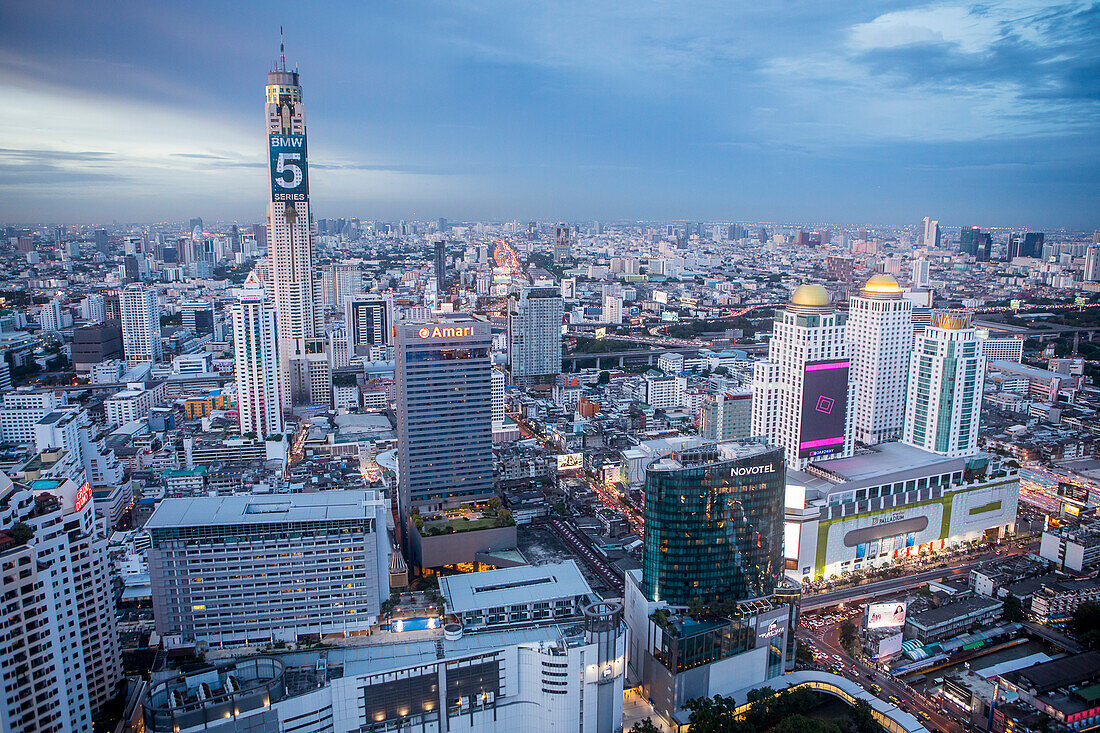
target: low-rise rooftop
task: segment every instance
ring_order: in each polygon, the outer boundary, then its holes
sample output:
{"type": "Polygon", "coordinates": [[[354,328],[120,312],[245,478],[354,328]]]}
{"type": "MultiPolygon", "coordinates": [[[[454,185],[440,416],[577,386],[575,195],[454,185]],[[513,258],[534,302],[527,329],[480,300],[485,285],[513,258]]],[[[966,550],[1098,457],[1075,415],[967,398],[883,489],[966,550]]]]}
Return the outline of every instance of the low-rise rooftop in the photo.
{"type": "Polygon", "coordinates": [[[520,603],[526,604],[536,602],[590,595],[592,591],[573,559],[564,562],[534,566],[527,565],[481,572],[443,577],[439,582],[447,610],[456,614],[520,603]]]}

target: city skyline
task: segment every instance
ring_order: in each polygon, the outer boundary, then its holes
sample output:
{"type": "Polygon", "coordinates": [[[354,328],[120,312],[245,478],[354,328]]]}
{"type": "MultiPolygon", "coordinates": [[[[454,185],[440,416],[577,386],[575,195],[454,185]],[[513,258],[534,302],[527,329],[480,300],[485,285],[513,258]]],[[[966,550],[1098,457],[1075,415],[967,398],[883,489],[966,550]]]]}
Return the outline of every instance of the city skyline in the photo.
{"type": "Polygon", "coordinates": [[[314,110],[312,164],[320,217],[353,213],[380,218],[767,219],[910,222],[931,213],[946,225],[1093,228],[1098,174],[1094,117],[1097,7],[1019,3],[1000,7],[907,4],[788,9],[782,16],[760,9],[694,7],[685,13],[657,6],[618,13],[591,7],[535,8],[504,13],[489,3],[456,8],[417,3],[359,13],[342,9],[306,18],[304,9],[237,6],[221,13],[205,7],[118,10],[111,16],[41,4],[8,9],[4,56],[7,140],[0,158],[8,172],[0,217],[11,220],[160,219],[185,207],[213,219],[261,220],[264,152],[257,139],[255,79],[277,54],[277,24],[287,27],[288,63],[299,65],[314,110]]]}

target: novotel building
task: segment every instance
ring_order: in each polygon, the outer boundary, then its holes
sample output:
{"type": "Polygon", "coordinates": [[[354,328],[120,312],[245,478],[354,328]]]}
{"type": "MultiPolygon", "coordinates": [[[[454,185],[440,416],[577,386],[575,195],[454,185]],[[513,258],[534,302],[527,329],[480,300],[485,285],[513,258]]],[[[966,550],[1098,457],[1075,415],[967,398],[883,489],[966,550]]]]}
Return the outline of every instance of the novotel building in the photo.
{"type": "Polygon", "coordinates": [[[783,447],[748,441],[710,443],[681,450],[653,461],[646,470],[646,527],[642,571],[628,570],[625,577],[624,606],[628,627],[627,678],[675,731],[686,727],[688,713],[683,706],[690,698],[727,695],[749,687],[758,687],[792,669],[801,587],[783,577],[783,501],[786,470],[783,447]]]}
{"type": "Polygon", "coordinates": [[[655,461],[647,470],[642,591],[650,601],[666,601],[672,605],[710,604],[769,595],[783,577],[783,507],[785,483],[784,449],[762,443],[723,442],[691,448],[655,461]]]}
{"type": "Polygon", "coordinates": [[[491,329],[489,323],[460,316],[450,319],[400,323],[396,328],[395,374],[397,383],[398,454],[400,483],[398,494],[399,514],[403,525],[409,521],[414,508],[423,514],[489,498],[493,495],[493,473],[491,407],[491,329]]]}

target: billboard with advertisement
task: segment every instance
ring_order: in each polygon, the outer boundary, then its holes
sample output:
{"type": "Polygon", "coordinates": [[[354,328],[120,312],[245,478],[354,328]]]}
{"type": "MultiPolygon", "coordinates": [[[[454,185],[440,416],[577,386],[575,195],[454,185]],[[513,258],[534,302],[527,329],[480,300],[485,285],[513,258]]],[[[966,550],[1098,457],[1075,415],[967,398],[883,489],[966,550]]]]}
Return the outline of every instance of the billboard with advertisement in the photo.
{"type": "Polygon", "coordinates": [[[804,369],[801,414],[801,427],[799,439],[799,458],[809,458],[832,455],[844,449],[850,361],[846,359],[834,360],[807,362],[804,369]]]}
{"type": "Polygon", "coordinates": [[[308,174],[306,156],[306,138],[304,134],[295,135],[271,134],[269,138],[269,157],[272,201],[295,202],[308,200],[308,174]]]}
{"type": "Polygon", "coordinates": [[[868,605],[866,629],[899,627],[904,626],[907,604],[903,602],[893,602],[891,603],[873,603],[868,605]]]}
{"type": "Polygon", "coordinates": [[[582,468],[583,462],[583,453],[571,453],[569,454],[560,454],[556,456],[558,472],[577,469],[582,468]]]}

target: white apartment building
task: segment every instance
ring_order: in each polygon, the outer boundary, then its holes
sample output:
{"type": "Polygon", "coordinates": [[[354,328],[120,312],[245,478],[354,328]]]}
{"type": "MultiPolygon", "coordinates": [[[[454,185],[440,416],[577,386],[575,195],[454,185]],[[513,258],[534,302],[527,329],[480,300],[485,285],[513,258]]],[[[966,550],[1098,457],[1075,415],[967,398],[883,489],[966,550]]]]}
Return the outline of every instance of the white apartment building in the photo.
{"type": "Polygon", "coordinates": [[[199,353],[185,354],[173,358],[172,363],[172,375],[204,374],[214,371],[212,365],[212,354],[208,352],[197,352],[199,353]]]}
{"type": "Polygon", "coordinates": [[[768,443],[784,447],[787,467],[799,470],[810,462],[852,455],[853,445],[849,407],[851,401],[849,346],[846,334],[847,314],[837,312],[825,287],[806,283],[795,290],[787,307],[776,311],[768,358],[755,364],[752,391],[752,435],[764,437],[768,443]]]}
{"type": "Polygon", "coordinates": [[[698,412],[699,416],[699,435],[705,439],[718,442],[747,440],[751,435],[752,405],[752,392],[729,393],[722,390],[716,394],[703,396],[698,412]]]}
{"type": "Polygon", "coordinates": [[[151,389],[141,382],[128,383],[126,389],[116,393],[104,401],[106,421],[109,427],[118,427],[135,420],[143,420],[148,418],[151,408],[164,399],[164,388],[162,383],[158,388],[151,389]]]}
{"type": "Polygon", "coordinates": [[[850,408],[854,440],[870,445],[901,437],[904,421],[907,383],[912,342],[912,303],[904,298],[896,279],[889,275],[877,274],[870,278],[857,296],[850,297],[847,326],[847,336],[851,361],[850,377],[853,389],[853,402],[850,408]]]}
{"type": "Polygon", "coordinates": [[[113,451],[106,443],[106,433],[93,423],[87,410],[76,405],[64,405],[44,416],[35,427],[34,443],[37,451],[41,452],[60,449],[73,454],[81,475],[72,474],[71,478],[77,483],[88,482],[92,488],[96,512],[104,518],[107,527],[115,527],[133,501],[132,487],[125,469],[113,451]]]}
{"type": "Polygon", "coordinates": [[[521,385],[540,378],[550,381],[561,372],[562,362],[561,358],[563,302],[560,292],[557,288],[524,288],[508,298],[508,368],[514,382],[521,385]]]}
{"type": "Polygon", "coordinates": [[[928,260],[922,259],[913,260],[912,267],[912,280],[914,288],[927,288],[930,284],[930,264],[928,260]]]}
{"type": "Polygon", "coordinates": [[[1012,337],[991,337],[987,331],[979,329],[978,334],[982,354],[987,364],[992,361],[1013,361],[1018,363],[1022,362],[1024,340],[1012,337]]]}
{"type": "Polygon", "coordinates": [[[492,422],[494,430],[499,429],[503,422],[505,415],[505,395],[506,377],[503,370],[498,367],[493,367],[491,374],[492,383],[491,385],[492,393],[491,398],[492,422]]]}
{"type": "Polygon", "coordinates": [[[69,480],[36,479],[35,490],[0,473],[0,529],[7,533],[0,543],[0,560],[3,570],[0,586],[5,600],[5,613],[0,625],[5,642],[0,648],[0,729],[17,733],[47,733],[92,730],[92,720],[112,697],[123,673],[106,554],[106,539],[98,531],[89,487],[69,480]],[[24,535],[12,531],[18,524],[24,535]]]}
{"type": "Polygon", "coordinates": [[[104,296],[99,294],[90,294],[81,300],[80,307],[81,318],[89,324],[96,324],[101,323],[106,320],[106,308],[104,296]]]}
{"type": "Polygon", "coordinates": [[[119,383],[124,372],[124,365],[122,361],[118,359],[109,359],[92,365],[89,373],[91,384],[95,385],[106,384],[115,384],[119,383]]]}
{"type": "Polygon", "coordinates": [[[129,361],[140,361],[159,362],[163,356],[163,348],[161,340],[160,309],[159,296],[156,290],[146,288],[140,284],[135,283],[126,286],[121,292],[120,297],[124,356],[129,361]]]}
{"type": "Polygon", "coordinates": [[[276,309],[268,298],[254,270],[247,278],[232,309],[234,344],[235,374],[241,434],[255,433],[260,439],[284,433],[283,415],[284,399],[283,375],[279,366],[279,352],[276,327],[276,309]]]}
{"type": "Polygon", "coordinates": [[[658,358],[658,368],[666,374],[673,375],[677,375],[684,371],[685,361],[684,356],[681,354],[671,352],[662,354],[658,358]]]}
{"type": "Polygon", "coordinates": [[[60,302],[57,298],[53,298],[42,306],[39,315],[39,323],[43,331],[60,331],[64,326],[62,319],[62,311],[60,302]]]}
{"type": "Polygon", "coordinates": [[[45,390],[37,390],[27,387],[22,387],[14,391],[3,394],[3,406],[0,410],[0,442],[28,445],[35,443],[35,427],[41,419],[55,409],[67,403],[66,393],[61,391],[45,390]]]}
{"type": "Polygon", "coordinates": [[[332,371],[328,355],[321,353],[312,353],[291,360],[291,386],[290,393],[297,395],[299,402],[315,405],[326,405],[331,404],[332,394],[332,371]]]}
{"type": "Polygon", "coordinates": [[[645,375],[645,403],[655,409],[668,409],[678,406],[683,402],[683,392],[687,382],[678,377],[662,375],[645,375]]]}
{"type": "Polygon", "coordinates": [[[972,327],[969,314],[939,311],[934,314],[932,323],[916,340],[911,358],[907,405],[903,439],[906,443],[949,457],[976,454],[985,372],[985,362],[976,330],[972,327]]]}
{"type": "Polygon", "coordinates": [[[623,300],[621,296],[609,294],[605,294],[602,301],[603,307],[602,318],[602,322],[613,324],[621,324],[623,319],[623,300]]]}
{"type": "Polygon", "coordinates": [[[336,409],[342,409],[355,410],[359,408],[360,391],[358,384],[354,383],[348,384],[334,383],[333,388],[333,407],[336,409]]]}
{"type": "Polygon", "coordinates": [[[152,539],[149,567],[157,632],[163,636],[206,642],[211,645],[232,646],[331,634],[351,635],[366,632],[377,624],[381,604],[389,595],[390,543],[386,526],[389,503],[374,491],[327,491],[303,494],[176,498],[162,500],[145,526],[152,539]]]}
{"type": "Polygon", "coordinates": [[[349,362],[349,343],[345,327],[333,331],[328,334],[327,347],[327,351],[330,362],[330,367],[334,370],[343,368],[348,366],[349,362]]]}

